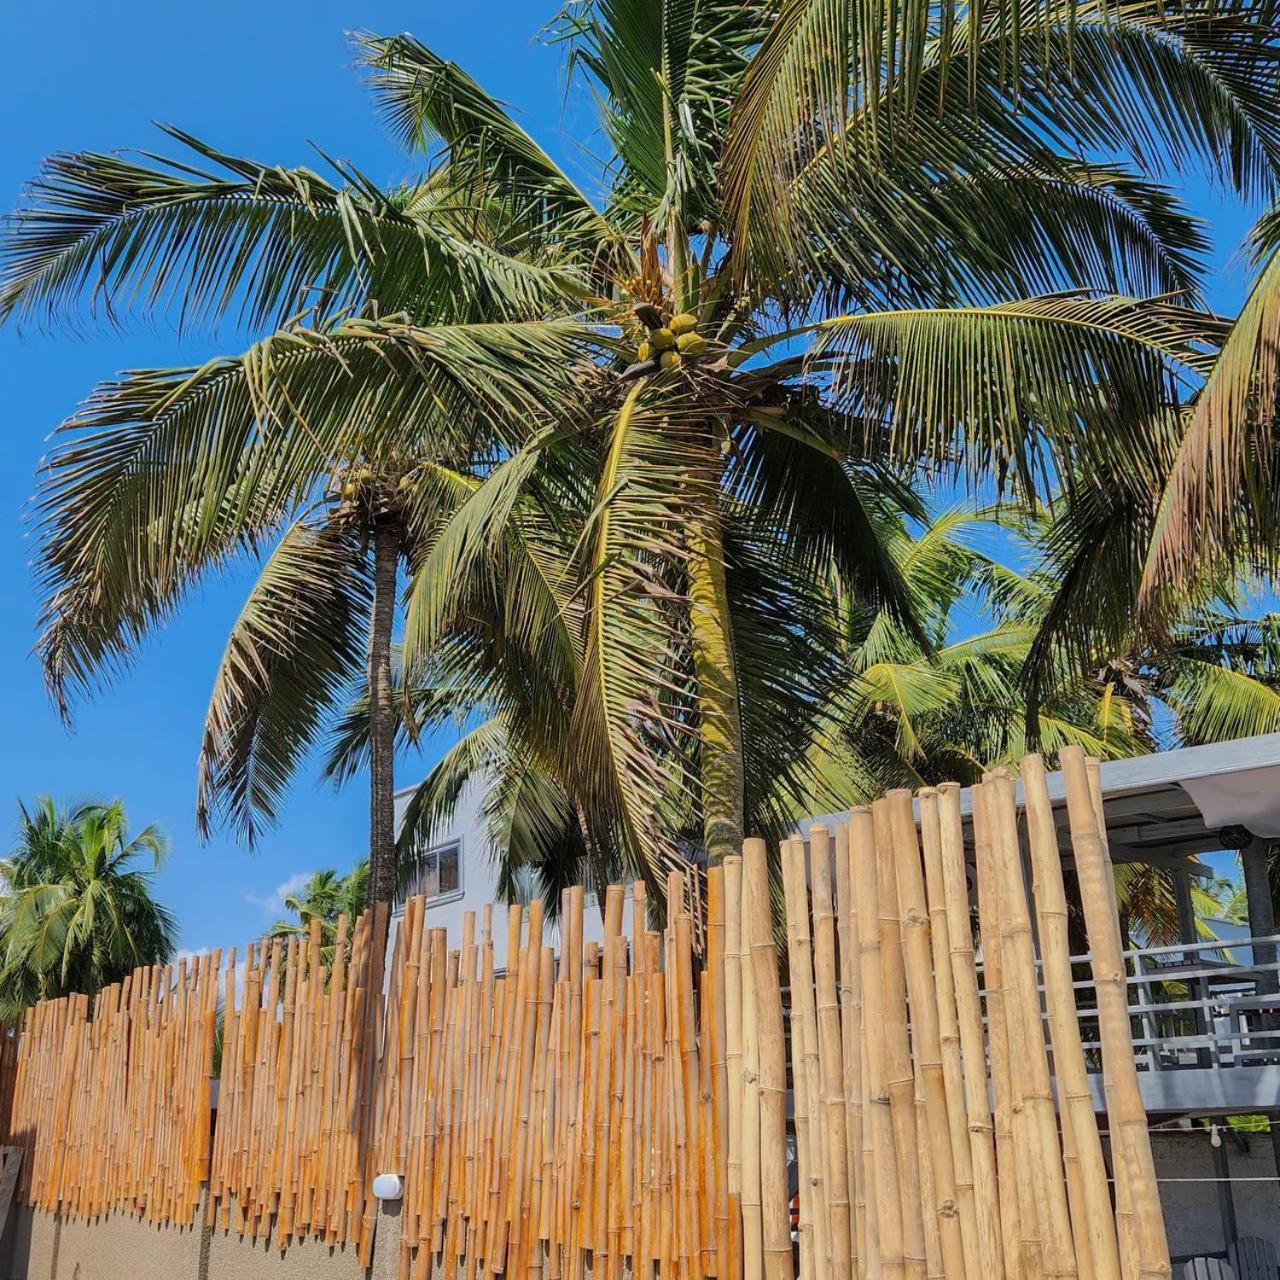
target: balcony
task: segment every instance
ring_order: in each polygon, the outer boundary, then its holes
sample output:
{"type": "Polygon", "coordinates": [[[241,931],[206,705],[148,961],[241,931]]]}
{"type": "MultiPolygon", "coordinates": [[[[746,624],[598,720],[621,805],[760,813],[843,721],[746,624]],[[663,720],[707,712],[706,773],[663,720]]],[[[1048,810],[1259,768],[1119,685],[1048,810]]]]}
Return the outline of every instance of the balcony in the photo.
{"type": "MultiPolygon", "coordinates": [[[[1125,952],[1132,1031],[1144,1102],[1151,1114],[1228,1114],[1273,1109],[1280,1098],[1280,934],[1257,938],[1207,940],[1125,952]]],[[[1085,1048],[1100,1071],[1092,978],[1084,977],[1074,983],[1085,1048]]],[[[1072,957],[1079,974],[1088,974],[1088,956],[1072,957]]],[[[1100,1078],[1095,1090],[1095,1104],[1102,1110],[1100,1078]]]]}

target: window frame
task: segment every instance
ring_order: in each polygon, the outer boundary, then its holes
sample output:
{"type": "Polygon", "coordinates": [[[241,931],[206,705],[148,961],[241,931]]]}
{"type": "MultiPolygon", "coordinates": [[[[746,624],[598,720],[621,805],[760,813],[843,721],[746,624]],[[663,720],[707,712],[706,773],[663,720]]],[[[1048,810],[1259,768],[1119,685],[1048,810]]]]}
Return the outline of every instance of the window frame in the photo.
{"type": "MultiPolygon", "coordinates": [[[[465,896],[465,836],[459,835],[434,844],[424,850],[419,860],[419,872],[421,872],[426,860],[433,855],[439,856],[443,851],[456,850],[457,860],[457,886],[428,896],[423,894],[425,910],[459,901],[465,896]]],[[[406,897],[423,892],[420,887],[415,887],[411,893],[397,898],[396,915],[403,914],[406,897]]]]}

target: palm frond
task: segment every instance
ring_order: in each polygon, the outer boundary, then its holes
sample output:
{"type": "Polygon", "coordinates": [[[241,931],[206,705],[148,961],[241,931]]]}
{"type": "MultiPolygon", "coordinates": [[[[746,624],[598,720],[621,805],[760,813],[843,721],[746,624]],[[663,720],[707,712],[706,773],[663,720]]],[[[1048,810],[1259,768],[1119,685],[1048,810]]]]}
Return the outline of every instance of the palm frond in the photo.
{"type": "Polygon", "coordinates": [[[373,588],[371,568],[357,533],[329,523],[320,526],[299,522],[290,527],[266,562],[232,630],[217,673],[206,718],[198,772],[197,825],[204,836],[218,818],[231,822],[252,847],[263,825],[272,825],[299,763],[317,739],[329,709],[355,683],[364,661],[373,588]]]}
{"type": "Polygon", "coordinates": [[[359,60],[368,75],[379,111],[395,137],[410,149],[427,155],[440,148],[439,164],[448,169],[444,180],[462,206],[496,198],[507,208],[512,238],[523,236],[532,246],[564,242],[573,258],[594,270],[619,270],[629,257],[624,240],[537,142],[513,120],[508,111],[465,72],[406,33],[387,37],[361,33],[354,37],[359,60]]]}
{"type": "Polygon", "coordinates": [[[1265,253],[1259,273],[1188,418],[1176,461],[1172,466],[1161,507],[1158,531],[1144,576],[1143,593],[1148,600],[1167,584],[1182,585],[1209,557],[1249,567],[1273,567],[1275,534],[1280,525],[1280,487],[1276,482],[1275,426],[1280,410],[1280,219],[1263,223],[1265,253]]]}
{"type": "Polygon", "coordinates": [[[1099,474],[1114,466],[1156,468],[1161,457],[1152,423],[1167,422],[1166,405],[1206,373],[1224,326],[1218,319],[1162,301],[1070,294],[978,307],[866,313],[822,322],[815,351],[837,362],[833,388],[837,403],[859,422],[885,422],[891,455],[957,469],[971,478],[994,476],[999,486],[1011,481],[1025,494],[1048,491],[1054,473],[1087,466],[1099,474]]]}
{"type": "Polygon", "coordinates": [[[142,371],[103,385],[63,429],[64,439],[44,468],[35,505],[39,574],[43,595],[41,653],[51,688],[61,703],[125,663],[141,635],[212,568],[238,552],[253,548],[293,511],[314,499],[336,470],[357,457],[446,449],[468,455],[475,439],[519,441],[547,413],[571,414],[582,396],[576,365],[596,341],[590,330],[575,321],[419,328],[404,323],[348,320],[328,330],[290,330],[257,343],[240,357],[213,361],[198,369],[142,371]]]}
{"type": "Polygon", "coordinates": [[[178,130],[168,131],[192,156],[190,163],[147,154],[140,161],[94,153],[54,155],[27,190],[24,205],[8,220],[1,255],[0,318],[16,313],[64,318],[82,304],[116,321],[125,309],[168,310],[181,327],[212,322],[229,313],[250,327],[279,326],[303,312],[323,321],[353,310],[382,314],[408,313],[425,322],[513,318],[560,309],[583,294],[585,279],[569,270],[539,265],[493,249],[438,216],[438,205],[411,211],[413,191],[385,194],[355,170],[340,169],[338,186],[309,169],[283,169],[228,155],[178,130]]]}

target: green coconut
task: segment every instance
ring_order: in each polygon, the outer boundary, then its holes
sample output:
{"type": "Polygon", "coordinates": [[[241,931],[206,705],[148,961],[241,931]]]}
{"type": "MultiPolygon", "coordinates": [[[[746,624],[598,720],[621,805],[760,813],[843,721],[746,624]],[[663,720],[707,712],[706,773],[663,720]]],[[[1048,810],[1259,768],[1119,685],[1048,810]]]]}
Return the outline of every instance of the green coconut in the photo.
{"type": "Polygon", "coordinates": [[[691,313],[681,313],[674,315],[668,326],[673,333],[678,336],[693,332],[697,326],[697,316],[691,313]]]}
{"type": "Polygon", "coordinates": [[[665,350],[660,357],[659,362],[660,368],[665,371],[677,369],[683,364],[683,359],[679,352],[674,350],[665,350]]]}
{"type": "Polygon", "coordinates": [[[676,341],[676,336],[670,328],[661,328],[650,331],[650,340],[654,348],[661,351],[673,348],[676,341]]]}
{"type": "Polygon", "coordinates": [[[684,332],[678,337],[676,344],[678,350],[686,356],[695,357],[702,355],[708,349],[708,343],[706,339],[694,332],[684,332]]]}
{"type": "Polygon", "coordinates": [[[641,342],[638,346],[636,352],[636,358],[639,363],[645,363],[651,360],[654,350],[652,343],[646,340],[641,342]]]}

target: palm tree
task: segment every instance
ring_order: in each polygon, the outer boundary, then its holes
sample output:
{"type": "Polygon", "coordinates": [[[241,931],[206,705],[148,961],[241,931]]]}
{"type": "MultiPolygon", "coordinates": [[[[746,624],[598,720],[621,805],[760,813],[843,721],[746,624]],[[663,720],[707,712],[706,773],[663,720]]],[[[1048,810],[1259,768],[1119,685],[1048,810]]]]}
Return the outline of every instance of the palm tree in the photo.
{"type": "Polygon", "coordinates": [[[332,965],[337,941],[337,926],[341,916],[353,922],[367,905],[370,870],[369,860],[363,860],[344,875],[333,869],[326,869],[313,873],[299,891],[291,893],[284,898],[284,906],[297,920],[283,919],[275,922],[265,935],[270,940],[297,938],[301,943],[309,939],[313,921],[319,924],[322,959],[326,965],[332,965]]]}
{"type": "MultiPolygon", "coordinates": [[[[925,641],[887,610],[863,609],[855,598],[812,600],[805,606],[811,629],[826,617],[826,638],[801,661],[759,663],[759,671],[804,666],[824,690],[810,722],[781,727],[793,742],[807,741],[810,793],[793,797],[749,789],[751,821],[758,830],[786,826],[798,816],[870,801],[889,788],[978,781],[987,770],[1015,764],[1036,744],[1051,757],[1068,742],[1104,759],[1270,731],[1275,722],[1280,680],[1275,647],[1280,621],[1272,615],[1250,616],[1242,586],[1222,583],[1220,597],[1189,604],[1175,628],[1123,653],[1096,656],[1085,672],[1059,657],[1032,720],[1028,713],[1028,661],[1058,591],[1054,510],[969,512],[957,507],[918,524],[881,511],[879,537],[897,567],[925,641]],[[1000,559],[978,548],[998,541],[1000,559]]],[[[413,685],[399,702],[419,732],[465,725],[457,741],[430,769],[407,806],[400,840],[404,864],[436,840],[468,783],[482,787],[480,812],[498,868],[499,893],[513,897],[529,874],[553,912],[563,885],[617,874],[616,868],[594,864],[573,770],[542,751],[512,703],[494,702],[483,659],[475,678],[455,660],[435,683],[413,685]]],[[[1177,908],[1165,874],[1128,870],[1119,892],[1153,937],[1176,936],[1177,908]]],[[[368,705],[361,698],[341,721],[331,743],[328,772],[340,782],[358,773],[367,757],[368,705]]],[[[678,840],[694,840],[683,788],[675,788],[660,816],[678,840]]],[[[766,738],[767,723],[760,738],[785,758],[787,743],[766,738]]],[[[731,607],[741,612],[751,593],[732,592],[731,607]]],[[[735,612],[735,632],[743,632],[742,613],[735,612]]]]}
{"type": "Polygon", "coordinates": [[[189,369],[135,373],[104,385],[71,420],[42,477],[38,501],[45,671],[60,702],[97,687],[209,571],[280,536],[253,613],[229,647],[206,734],[204,792],[249,834],[273,809],[338,694],[359,677],[355,620],[368,616],[373,896],[389,895],[393,706],[390,673],[395,562],[408,566],[404,685],[483,681],[546,775],[565,779],[592,857],[638,871],[679,856],[687,832],[715,859],[738,845],[748,815],[776,813],[811,788],[805,750],[830,664],[804,665],[823,645],[829,584],[912,627],[911,600],[872,516],[877,504],[916,507],[908,482],[922,464],[1026,496],[1061,476],[1106,490],[1115,475],[1150,488],[1178,425],[1177,405],[1207,370],[1223,325],[1167,296],[1195,297],[1203,238],[1171,193],[1148,178],[1163,162],[1200,160],[1235,190],[1275,190],[1280,154],[1269,4],[1050,1],[864,10],[820,0],[766,5],[588,0],[568,6],[551,28],[598,108],[610,151],[590,199],[473,79],[410,37],[361,37],[358,49],[388,123],[427,164],[422,178],[387,192],[346,164],[329,177],[234,158],[176,132],[188,160],[73,155],[52,158],[11,223],[0,312],[58,317],[78,307],[169,309],[188,327],[233,312],[270,333],[240,355],[189,369]],[[339,537],[324,496],[368,483],[378,495],[339,537]]]}
{"type": "Polygon", "coordinates": [[[77,992],[91,995],[128,975],[137,966],[168,963],[176,943],[177,926],[172,914],[152,897],[153,877],[167,853],[167,839],[152,825],[130,838],[122,803],[86,803],[66,810],[43,796],[31,811],[21,804],[17,844],[0,868],[4,892],[0,899],[0,1015],[12,1023],[31,1002],[77,992]],[[151,868],[134,865],[147,858],[151,868]]]}
{"type": "Polygon", "coordinates": [[[1273,732],[1280,728],[1280,614],[1253,611],[1247,582],[1201,575],[1193,594],[1183,593],[1181,615],[1156,632],[1131,628],[1123,650],[1096,649],[1083,670],[1050,647],[1051,668],[1043,672],[1036,658],[1062,594],[1062,528],[1071,513],[1062,503],[1036,512],[994,511],[990,527],[981,513],[947,512],[915,538],[900,532],[899,564],[932,644],[926,651],[883,611],[865,622],[852,612],[847,640],[844,741],[824,744],[829,769],[845,761],[853,776],[839,788],[846,795],[869,799],[888,786],[918,787],[948,779],[972,784],[991,768],[1013,764],[1035,746],[1051,757],[1068,742],[1104,759],[1273,732]],[[1010,559],[1028,561],[1032,567],[1024,573],[973,548],[972,536],[999,527],[1010,559]],[[990,624],[974,631],[974,617],[990,624]]]}

